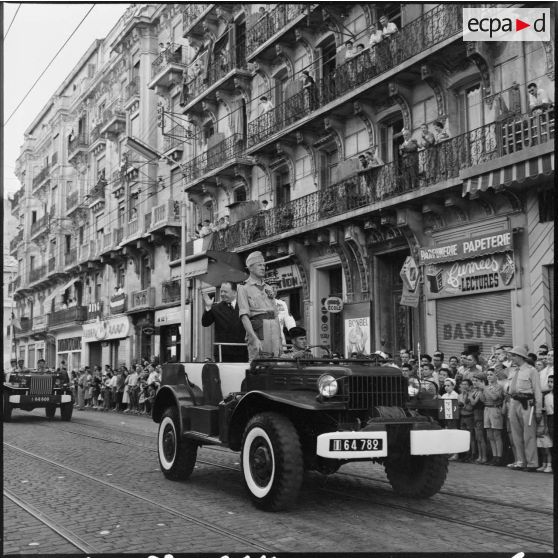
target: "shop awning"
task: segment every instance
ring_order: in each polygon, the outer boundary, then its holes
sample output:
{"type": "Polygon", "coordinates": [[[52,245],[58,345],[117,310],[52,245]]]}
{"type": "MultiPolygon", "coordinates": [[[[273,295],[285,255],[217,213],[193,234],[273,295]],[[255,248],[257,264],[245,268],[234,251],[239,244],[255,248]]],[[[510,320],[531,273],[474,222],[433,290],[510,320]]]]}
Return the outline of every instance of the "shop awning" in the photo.
{"type": "Polygon", "coordinates": [[[50,304],[51,300],[57,296],[60,295],[77,281],[80,279],[78,277],[73,278],[65,284],[59,287],[54,289],[52,293],[46,297],[43,304],[46,309],[47,304],[50,304]]]}
{"type": "Polygon", "coordinates": [[[186,261],[184,277],[187,278],[197,277],[205,282],[214,286],[218,286],[224,281],[228,281],[241,282],[247,279],[248,275],[244,270],[245,266],[242,258],[236,253],[209,250],[202,254],[196,255],[194,260],[186,261]]]}
{"type": "Polygon", "coordinates": [[[532,180],[544,175],[551,175],[554,171],[554,153],[549,153],[531,159],[502,167],[489,172],[465,179],[463,183],[463,187],[462,196],[468,195],[473,196],[480,191],[484,192],[489,188],[497,190],[516,182],[521,183],[527,180],[532,180]]]}

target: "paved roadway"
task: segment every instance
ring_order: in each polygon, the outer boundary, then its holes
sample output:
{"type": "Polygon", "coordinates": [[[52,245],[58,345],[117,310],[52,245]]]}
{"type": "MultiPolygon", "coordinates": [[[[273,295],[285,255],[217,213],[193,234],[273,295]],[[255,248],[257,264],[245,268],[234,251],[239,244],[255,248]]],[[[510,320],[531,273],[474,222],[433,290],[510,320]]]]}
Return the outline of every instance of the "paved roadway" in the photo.
{"type": "Polygon", "coordinates": [[[244,491],[237,454],[221,448],[200,449],[195,472],[187,482],[170,482],[159,471],[155,438],[158,426],[146,417],[88,411],[75,413],[71,423],[45,419],[43,409],[28,413],[15,410],[12,423],[4,424],[4,555],[33,554],[186,552],[247,553],[258,556],[294,552],[500,552],[553,555],[553,475],[516,472],[507,469],[451,462],[448,478],[442,492],[427,501],[414,501],[393,495],[381,466],[367,463],[349,464],[330,477],[307,473],[299,502],[293,511],[274,514],[255,510],[244,491]]]}

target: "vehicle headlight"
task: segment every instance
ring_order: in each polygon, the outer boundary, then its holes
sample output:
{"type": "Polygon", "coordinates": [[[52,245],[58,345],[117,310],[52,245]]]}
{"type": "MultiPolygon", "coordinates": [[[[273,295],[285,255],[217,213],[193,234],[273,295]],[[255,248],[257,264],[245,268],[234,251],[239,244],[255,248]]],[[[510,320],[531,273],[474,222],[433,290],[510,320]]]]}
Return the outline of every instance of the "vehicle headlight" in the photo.
{"type": "Polygon", "coordinates": [[[318,378],[318,388],[319,392],[322,397],[332,397],[336,395],[338,391],[338,384],[336,379],[332,375],[328,374],[324,374],[318,378]]]}

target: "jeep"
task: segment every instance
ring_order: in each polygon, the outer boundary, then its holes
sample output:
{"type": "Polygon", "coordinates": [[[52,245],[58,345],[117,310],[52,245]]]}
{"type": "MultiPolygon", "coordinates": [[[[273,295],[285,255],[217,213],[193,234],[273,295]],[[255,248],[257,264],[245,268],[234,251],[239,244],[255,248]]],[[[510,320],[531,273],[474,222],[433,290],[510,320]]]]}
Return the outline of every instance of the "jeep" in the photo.
{"type": "Polygon", "coordinates": [[[54,418],[57,407],[60,407],[61,420],[70,421],[73,413],[74,399],[70,387],[67,373],[63,372],[47,373],[49,372],[39,373],[29,370],[9,374],[4,380],[3,395],[3,419],[5,423],[11,421],[13,408],[30,411],[36,408],[45,408],[46,417],[50,419],[54,418]]]}
{"type": "Polygon", "coordinates": [[[271,511],[285,510],[296,502],[305,470],[313,470],[325,474],[335,473],[343,464],[353,461],[371,461],[383,464],[389,481],[396,493],[410,497],[427,498],[437,493],[443,485],[447,474],[449,455],[469,450],[469,432],[441,428],[434,416],[438,405],[436,396],[415,389],[411,398],[408,382],[399,369],[376,360],[325,358],[300,359],[260,358],[248,364],[211,362],[163,365],[162,381],[153,404],[152,419],[159,424],[157,444],[160,467],[166,478],[176,480],[188,478],[194,469],[198,448],[205,445],[220,445],[239,452],[245,486],[256,507],[271,511]]]}

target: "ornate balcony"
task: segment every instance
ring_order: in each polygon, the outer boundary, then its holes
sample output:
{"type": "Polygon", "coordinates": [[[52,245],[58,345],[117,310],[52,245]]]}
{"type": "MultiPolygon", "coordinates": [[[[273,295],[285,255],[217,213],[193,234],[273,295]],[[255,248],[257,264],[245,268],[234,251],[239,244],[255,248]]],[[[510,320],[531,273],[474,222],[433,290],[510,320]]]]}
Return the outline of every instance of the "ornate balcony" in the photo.
{"type": "Polygon", "coordinates": [[[86,320],[90,320],[98,318],[103,318],[104,314],[103,313],[103,301],[93,302],[88,304],[87,309],[87,315],[86,320]]]}
{"type": "Polygon", "coordinates": [[[109,136],[116,136],[125,131],[126,123],[126,114],[123,108],[121,100],[117,98],[118,99],[113,100],[103,112],[99,132],[102,134],[106,134],[109,136]]]}
{"type": "Polygon", "coordinates": [[[280,3],[272,10],[267,12],[261,17],[251,26],[247,30],[247,48],[251,58],[256,50],[280,31],[284,29],[298,16],[303,12],[306,6],[305,4],[288,4],[280,3]]]}
{"type": "Polygon", "coordinates": [[[107,182],[103,175],[102,175],[93,189],[91,189],[86,197],[88,207],[94,211],[98,211],[104,207],[105,203],[105,193],[107,182]]]}
{"type": "Polygon", "coordinates": [[[10,241],[9,249],[10,255],[14,255],[17,251],[18,246],[23,242],[23,230],[20,230],[16,236],[10,241]]]}
{"type": "Polygon", "coordinates": [[[76,306],[69,308],[60,310],[47,315],[47,323],[49,327],[66,324],[85,321],[87,318],[87,306],[76,306]]]}
{"type": "Polygon", "coordinates": [[[21,276],[17,276],[11,283],[10,281],[8,291],[11,296],[15,291],[17,291],[21,285],[21,276]]]}
{"type": "Polygon", "coordinates": [[[139,103],[140,95],[140,80],[139,76],[131,80],[125,89],[125,96],[124,109],[129,110],[135,103],[139,103]]]}
{"type": "Polygon", "coordinates": [[[65,268],[71,267],[77,263],[78,256],[78,252],[77,248],[72,248],[70,251],[64,254],[64,262],[65,268]]]}
{"type": "Polygon", "coordinates": [[[14,196],[10,200],[11,208],[11,212],[13,216],[15,211],[17,216],[17,210],[19,207],[20,200],[23,198],[25,191],[24,192],[24,187],[21,187],[20,189],[15,192],[14,196]]]}
{"type": "MultiPolygon", "coordinates": [[[[240,73],[248,77],[251,73],[247,70],[246,51],[246,40],[239,40],[235,45],[231,45],[217,53],[207,66],[207,72],[195,75],[185,84],[184,89],[185,102],[184,107],[184,112],[192,111],[199,112],[204,108],[198,104],[204,99],[209,99],[214,102],[217,100],[215,93],[217,89],[223,89],[230,90],[234,89],[234,84],[233,80],[234,76],[240,73]]],[[[189,71],[193,76],[193,70],[189,71]]]]}
{"type": "Polygon", "coordinates": [[[173,200],[169,200],[166,202],[153,208],[150,215],[150,226],[145,228],[151,232],[168,227],[181,227],[180,210],[180,202],[173,200]]]}
{"type": "Polygon", "coordinates": [[[171,45],[158,55],[152,63],[151,80],[149,84],[149,88],[153,88],[157,87],[164,88],[168,88],[182,83],[182,74],[186,67],[185,52],[184,46],[173,42],[171,45]]]}
{"type": "Polygon", "coordinates": [[[125,232],[126,236],[125,240],[127,242],[131,240],[135,240],[135,239],[140,237],[143,233],[143,229],[140,225],[140,221],[139,216],[127,223],[125,232]]]}
{"type": "Polygon", "coordinates": [[[164,150],[166,155],[176,161],[181,159],[184,148],[184,143],[188,140],[192,138],[192,131],[181,125],[177,125],[169,130],[164,132],[164,150]]]}
{"type": "Polygon", "coordinates": [[[90,257],[91,251],[91,242],[95,243],[92,241],[90,242],[88,241],[79,246],[78,253],[78,263],[84,263],[91,259],[90,257]]]}
{"type": "Polygon", "coordinates": [[[100,251],[100,253],[105,253],[111,251],[114,245],[112,231],[108,232],[103,235],[102,247],[100,251]]]}
{"type": "Polygon", "coordinates": [[[139,311],[152,310],[155,305],[155,287],[149,287],[149,288],[139,291],[132,292],[129,299],[129,304],[128,313],[133,313],[139,311]]]}
{"type": "Polygon", "coordinates": [[[213,170],[232,165],[245,155],[245,142],[239,134],[234,134],[213,146],[183,166],[183,173],[187,184],[196,180],[213,170]]]}
{"type": "Polygon", "coordinates": [[[273,135],[302,120],[308,115],[320,108],[339,100],[347,93],[365,84],[376,85],[373,79],[422,52],[460,33],[462,29],[462,11],[460,6],[453,4],[443,4],[403,27],[398,33],[385,39],[370,49],[350,59],[335,69],[334,73],[316,81],[314,89],[296,93],[273,109],[255,118],[248,124],[248,149],[271,138],[273,135]]]}
{"type": "Polygon", "coordinates": [[[39,187],[49,178],[51,169],[50,165],[46,165],[33,179],[32,182],[32,186],[33,190],[35,190],[39,187]]]}
{"type": "Polygon", "coordinates": [[[16,335],[27,335],[32,331],[33,327],[33,318],[27,317],[20,317],[19,320],[21,327],[22,328],[15,328],[15,331],[14,329],[16,335]]]}
{"type": "Polygon", "coordinates": [[[76,161],[85,154],[87,153],[88,147],[87,134],[83,131],[71,139],[68,139],[68,162],[71,163],[76,161]]]}
{"type": "Polygon", "coordinates": [[[180,295],[181,283],[180,278],[162,282],[161,287],[162,300],[162,304],[180,303],[180,295]]]}
{"type": "Polygon", "coordinates": [[[51,217],[47,214],[31,224],[30,233],[30,237],[33,238],[44,231],[47,227],[49,223],[50,218],[51,217]]]}
{"type": "Polygon", "coordinates": [[[91,131],[90,136],[89,150],[95,153],[99,150],[103,149],[106,144],[106,140],[105,136],[101,132],[102,122],[97,122],[93,127],[91,131]]]}
{"type": "Polygon", "coordinates": [[[50,255],[47,263],[48,267],[48,275],[50,276],[62,273],[64,272],[64,266],[61,265],[61,258],[59,258],[54,255],[50,255]]]}
{"type": "Polygon", "coordinates": [[[68,212],[75,208],[78,205],[79,201],[79,193],[80,192],[77,191],[70,193],[66,199],[66,211],[68,212]]]}
{"type": "Polygon", "coordinates": [[[311,225],[317,225],[322,220],[345,215],[349,212],[365,208],[374,209],[375,204],[416,192],[415,199],[425,187],[448,181],[459,184],[465,175],[482,168],[493,161],[498,169],[505,159],[514,163],[525,161],[538,154],[544,143],[550,150],[555,135],[554,108],[537,115],[521,115],[489,124],[456,137],[448,139],[428,148],[402,158],[398,161],[360,171],[353,176],[328,187],[235,223],[228,228],[213,234],[213,250],[229,250],[311,225]]]}
{"type": "Polygon", "coordinates": [[[47,273],[47,266],[46,264],[30,270],[29,273],[29,283],[34,283],[40,280],[45,277],[46,277],[47,273]]]}
{"type": "Polygon", "coordinates": [[[183,13],[183,37],[187,38],[200,21],[203,14],[214,4],[208,3],[190,3],[192,4],[185,5],[183,13]]]}

